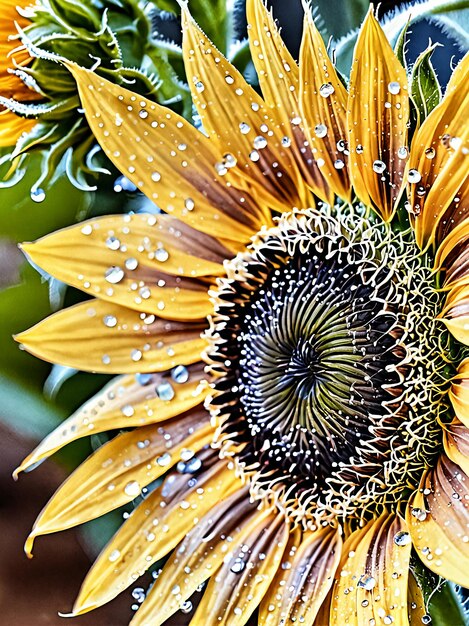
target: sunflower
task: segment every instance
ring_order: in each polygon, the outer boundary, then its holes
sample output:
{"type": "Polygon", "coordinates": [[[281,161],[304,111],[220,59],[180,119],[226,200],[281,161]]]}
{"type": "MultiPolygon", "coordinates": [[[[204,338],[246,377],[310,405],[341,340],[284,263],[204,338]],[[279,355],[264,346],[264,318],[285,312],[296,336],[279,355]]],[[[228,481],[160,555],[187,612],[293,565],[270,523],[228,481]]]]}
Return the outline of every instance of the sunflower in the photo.
{"type": "Polygon", "coordinates": [[[72,527],[133,501],[140,502],[97,559],[84,582],[71,614],[82,614],[112,599],[164,556],[170,555],[132,621],[132,626],[160,625],[178,610],[192,611],[191,595],[210,579],[190,624],[243,626],[257,610],[259,625],[300,623],[308,625],[429,624],[414,566],[416,555],[437,575],[469,587],[469,435],[469,308],[467,188],[467,55],[455,69],[443,100],[409,138],[410,109],[407,77],[371,9],[359,33],[347,92],[308,13],[305,18],[299,65],[285,48],[271,14],[260,0],[247,1],[249,39],[263,97],[225,60],[183,7],[183,47],[187,75],[204,133],[167,109],[70,63],[89,124],[107,155],[166,214],[134,214],[93,219],[23,246],[27,256],[47,272],[93,297],[56,314],[16,337],[30,352],[46,360],[84,370],[121,374],[42,442],[16,471],[32,467],[72,440],[108,430],[121,431],[80,466],[57,491],[38,518],[25,547],[30,555],[35,537],[72,527]]]}
{"type": "MultiPolygon", "coordinates": [[[[6,98],[13,98],[19,101],[27,101],[36,100],[41,97],[38,93],[28,88],[20,76],[21,67],[30,62],[29,54],[23,49],[19,49],[19,44],[15,37],[17,33],[15,23],[24,28],[28,25],[29,21],[18,13],[17,7],[25,8],[30,2],[11,0],[1,0],[0,5],[2,12],[2,17],[0,25],[0,95],[6,98]]],[[[35,124],[35,120],[28,120],[12,113],[0,105],[0,147],[13,146],[24,131],[28,132],[35,124]]]]}

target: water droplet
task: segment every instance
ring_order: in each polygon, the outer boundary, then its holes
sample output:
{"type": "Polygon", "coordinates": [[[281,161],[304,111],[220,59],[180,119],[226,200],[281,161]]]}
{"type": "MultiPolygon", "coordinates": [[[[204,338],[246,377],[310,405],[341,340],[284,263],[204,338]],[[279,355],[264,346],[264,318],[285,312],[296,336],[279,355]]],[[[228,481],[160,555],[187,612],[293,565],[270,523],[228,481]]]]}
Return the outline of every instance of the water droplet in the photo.
{"type": "Polygon", "coordinates": [[[181,384],[187,382],[189,378],[189,373],[188,369],[184,366],[180,365],[176,367],[171,371],[171,376],[174,382],[181,384]]]}
{"type": "Polygon", "coordinates": [[[129,404],[125,405],[121,408],[121,410],[122,414],[127,417],[131,417],[133,416],[135,411],[134,410],[133,406],[129,404]]]}
{"type": "Polygon", "coordinates": [[[157,182],[159,182],[161,179],[161,175],[160,173],[155,171],[155,172],[152,173],[151,176],[152,181],[157,182]]]}
{"type": "Polygon", "coordinates": [[[394,622],[394,618],[392,616],[388,615],[386,615],[383,619],[383,623],[387,626],[388,626],[394,622]]]}
{"type": "Polygon", "coordinates": [[[256,136],[253,143],[255,149],[262,149],[266,147],[268,142],[267,141],[263,136],[256,136]]]}
{"type": "Polygon", "coordinates": [[[177,595],[179,594],[181,590],[180,586],[176,584],[172,587],[171,592],[173,595],[177,595]]]}
{"type": "Polygon", "coordinates": [[[424,614],[421,619],[422,623],[426,625],[431,624],[432,620],[432,617],[428,614],[424,614]]]}
{"type": "Polygon", "coordinates": [[[345,164],[343,160],[341,159],[337,159],[336,161],[335,159],[334,165],[335,169],[337,169],[339,170],[344,168],[345,164]]]}
{"type": "Polygon", "coordinates": [[[193,606],[192,602],[189,599],[181,604],[180,609],[182,613],[187,614],[192,610],[193,606]]]}
{"type": "Polygon", "coordinates": [[[117,266],[112,266],[105,271],[104,277],[106,281],[112,284],[116,284],[123,280],[125,275],[123,269],[117,266]]]}
{"type": "Polygon", "coordinates": [[[291,139],[289,138],[290,137],[284,136],[281,141],[282,146],[286,147],[290,147],[291,145],[291,139]]]}
{"type": "Polygon", "coordinates": [[[167,452],[162,455],[163,456],[158,457],[156,461],[158,465],[162,467],[166,467],[171,463],[172,457],[168,452],[167,452]]]}
{"type": "Polygon", "coordinates": [[[362,588],[368,591],[372,590],[376,585],[376,579],[371,576],[364,574],[365,575],[361,575],[358,581],[357,586],[362,588]]]}
{"type": "Polygon", "coordinates": [[[386,166],[384,162],[380,160],[376,160],[373,162],[373,166],[372,166],[374,171],[379,174],[383,173],[386,169],[386,166]]]}
{"type": "Polygon", "coordinates": [[[227,172],[228,171],[224,162],[217,162],[215,165],[215,169],[217,173],[221,176],[225,175],[227,172]]]}
{"type": "Polygon", "coordinates": [[[299,116],[294,116],[296,117],[292,118],[291,123],[294,125],[300,125],[302,121],[301,117],[299,116]]]}
{"type": "Polygon", "coordinates": [[[399,546],[403,546],[407,545],[412,542],[411,541],[411,537],[409,532],[404,531],[400,531],[394,535],[394,543],[399,546]]]}
{"type": "Polygon", "coordinates": [[[246,565],[242,558],[236,558],[230,569],[233,573],[239,573],[243,571],[246,565]]]}
{"type": "Polygon", "coordinates": [[[452,137],[449,142],[449,144],[452,149],[457,150],[462,144],[462,139],[459,137],[452,137]]]}
{"type": "Polygon", "coordinates": [[[127,258],[125,262],[125,268],[132,271],[133,270],[135,270],[138,266],[138,260],[135,258],[127,258]]]}
{"type": "Polygon", "coordinates": [[[186,210],[191,211],[194,209],[195,205],[195,203],[193,199],[191,198],[186,198],[184,202],[184,207],[185,205],[186,210]]]}
{"type": "Polygon", "coordinates": [[[398,158],[403,159],[407,158],[408,154],[408,150],[407,147],[403,146],[398,149],[397,154],[398,158]]]}
{"type": "Polygon", "coordinates": [[[413,517],[414,517],[419,521],[423,521],[426,519],[427,515],[426,511],[417,507],[412,507],[411,513],[413,517]]]}
{"type": "Polygon", "coordinates": [[[236,158],[233,154],[229,153],[225,153],[223,156],[223,162],[226,168],[231,168],[235,167],[237,163],[237,159],[236,158]]]}
{"type": "Polygon", "coordinates": [[[130,481],[125,485],[124,490],[125,494],[130,497],[135,497],[139,495],[141,490],[140,487],[139,483],[136,481],[130,481]]]}
{"type": "Polygon", "coordinates": [[[30,192],[30,196],[33,201],[37,203],[40,203],[44,201],[46,197],[45,191],[41,188],[32,188],[30,192]]]}
{"type": "Polygon", "coordinates": [[[240,133],[241,132],[242,134],[246,134],[250,132],[250,127],[247,123],[243,122],[239,124],[240,133]]]}
{"type": "Polygon", "coordinates": [[[362,154],[364,152],[364,148],[363,145],[359,144],[358,143],[355,150],[357,154],[362,154]]]}
{"type": "Polygon", "coordinates": [[[320,86],[319,92],[322,97],[326,98],[332,95],[335,91],[335,89],[331,83],[326,83],[320,86]]]}
{"type": "Polygon", "coordinates": [[[326,136],[328,131],[327,126],[323,124],[319,124],[315,126],[314,131],[315,135],[319,138],[322,138],[326,136]]]}
{"type": "Polygon", "coordinates": [[[432,159],[435,157],[436,153],[435,149],[432,147],[425,149],[425,154],[426,158],[431,159],[432,159]]]}
{"type": "Polygon", "coordinates": [[[420,182],[421,178],[421,175],[418,170],[414,169],[410,169],[408,173],[408,182],[414,184],[420,182]]]}
{"type": "Polygon", "coordinates": [[[120,551],[116,549],[112,551],[109,556],[108,559],[110,562],[114,562],[119,558],[121,553],[120,552],[120,551]]]}
{"type": "Polygon", "coordinates": [[[106,244],[107,248],[115,251],[119,249],[121,244],[120,240],[113,236],[111,236],[106,239],[106,244]]]}
{"type": "Polygon", "coordinates": [[[152,374],[144,373],[145,374],[139,373],[135,375],[135,378],[138,384],[142,386],[146,386],[147,385],[151,382],[152,378],[152,374]]]}
{"type": "Polygon", "coordinates": [[[165,249],[161,247],[161,248],[156,249],[155,254],[155,259],[160,262],[164,262],[168,260],[169,256],[169,254],[166,249],[165,249]]]}
{"type": "Polygon", "coordinates": [[[93,229],[91,224],[85,224],[81,229],[81,233],[85,235],[89,235],[92,233],[93,229]]]}
{"type": "Polygon", "coordinates": [[[177,471],[183,474],[193,474],[200,470],[202,466],[202,462],[199,458],[195,456],[187,461],[182,461],[177,464],[177,471]]]}
{"type": "Polygon", "coordinates": [[[169,382],[162,382],[156,387],[156,391],[158,398],[164,401],[169,401],[173,399],[175,395],[174,390],[172,386],[169,382]]]}
{"type": "Polygon", "coordinates": [[[103,322],[106,327],[112,328],[116,326],[117,324],[117,319],[115,316],[111,315],[107,315],[103,317],[103,322]]]}
{"type": "Polygon", "coordinates": [[[140,288],[139,292],[140,296],[144,299],[149,299],[151,296],[151,291],[149,287],[145,286],[141,288],[140,288]]]}
{"type": "Polygon", "coordinates": [[[196,91],[199,93],[201,93],[203,92],[205,88],[204,84],[201,81],[197,81],[195,84],[196,91]]]}
{"type": "Polygon", "coordinates": [[[255,162],[259,161],[260,157],[259,153],[255,150],[253,150],[250,154],[249,156],[252,161],[255,162]]]}
{"type": "Polygon", "coordinates": [[[234,78],[230,75],[229,74],[225,76],[225,79],[226,83],[230,85],[234,83],[234,78]]]}
{"type": "Polygon", "coordinates": [[[136,362],[142,359],[142,353],[141,351],[137,349],[133,349],[131,352],[131,357],[132,361],[136,362]]]}
{"type": "Polygon", "coordinates": [[[401,87],[399,82],[395,81],[388,83],[388,90],[392,95],[396,95],[399,94],[401,87]]]}

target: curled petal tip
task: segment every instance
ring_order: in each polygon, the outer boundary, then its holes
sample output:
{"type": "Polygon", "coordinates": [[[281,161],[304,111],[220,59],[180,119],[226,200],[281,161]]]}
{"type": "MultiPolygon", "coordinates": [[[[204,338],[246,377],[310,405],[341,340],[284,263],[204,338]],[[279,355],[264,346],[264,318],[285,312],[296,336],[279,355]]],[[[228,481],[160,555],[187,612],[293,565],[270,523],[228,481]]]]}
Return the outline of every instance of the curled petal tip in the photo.
{"type": "Polygon", "coordinates": [[[33,532],[31,532],[26,541],[24,546],[24,550],[26,555],[29,559],[33,558],[33,555],[32,551],[35,538],[36,538],[36,534],[33,532]]]}
{"type": "Polygon", "coordinates": [[[75,617],[77,614],[73,612],[68,613],[58,612],[58,616],[62,618],[66,618],[75,617]]]}

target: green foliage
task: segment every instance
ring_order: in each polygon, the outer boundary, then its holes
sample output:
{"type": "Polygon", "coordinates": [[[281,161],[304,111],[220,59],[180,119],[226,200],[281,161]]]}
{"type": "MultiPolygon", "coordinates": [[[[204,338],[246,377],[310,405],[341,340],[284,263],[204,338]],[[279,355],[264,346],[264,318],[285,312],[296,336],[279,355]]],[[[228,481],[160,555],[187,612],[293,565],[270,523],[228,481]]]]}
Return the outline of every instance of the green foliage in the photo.
{"type": "Polygon", "coordinates": [[[441,99],[441,89],[435,71],[431,62],[431,56],[438,44],[433,44],[419,55],[413,67],[411,77],[411,89],[410,94],[412,102],[414,106],[413,110],[416,116],[416,127],[418,128],[431,111],[438,105],[441,99]]]}

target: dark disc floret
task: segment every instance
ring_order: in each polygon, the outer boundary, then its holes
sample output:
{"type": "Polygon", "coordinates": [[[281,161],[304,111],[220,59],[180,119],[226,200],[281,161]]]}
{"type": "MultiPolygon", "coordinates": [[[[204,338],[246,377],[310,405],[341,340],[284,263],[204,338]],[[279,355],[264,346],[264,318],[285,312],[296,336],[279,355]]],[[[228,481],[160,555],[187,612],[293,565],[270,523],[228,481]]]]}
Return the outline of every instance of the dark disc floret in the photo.
{"type": "Polygon", "coordinates": [[[403,235],[391,233],[384,224],[375,224],[367,219],[308,211],[281,218],[277,227],[257,238],[248,253],[239,255],[228,265],[228,277],[220,280],[214,297],[217,314],[208,336],[211,343],[209,359],[215,380],[209,408],[220,424],[220,444],[227,453],[234,454],[242,471],[249,474],[254,495],[272,497],[293,514],[323,522],[338,516],[366,517],[368,509],[399,502],[416,483],[423,467],[438,453],[442,433],[435,413],[445,411],[446,380],[441,352],[434,340],[434,320],[439,301],[430,271],[416,249],[403,235]],[[424,426],[425,444],[415,435],[424,426]]]}

